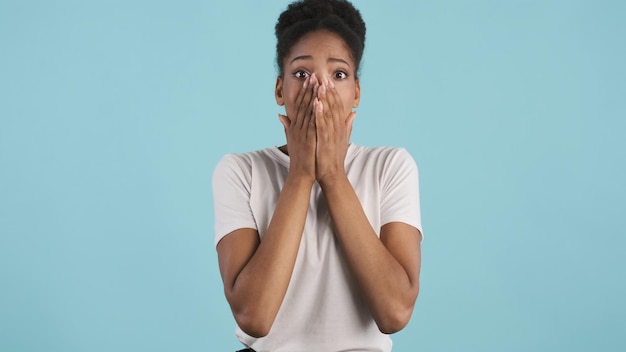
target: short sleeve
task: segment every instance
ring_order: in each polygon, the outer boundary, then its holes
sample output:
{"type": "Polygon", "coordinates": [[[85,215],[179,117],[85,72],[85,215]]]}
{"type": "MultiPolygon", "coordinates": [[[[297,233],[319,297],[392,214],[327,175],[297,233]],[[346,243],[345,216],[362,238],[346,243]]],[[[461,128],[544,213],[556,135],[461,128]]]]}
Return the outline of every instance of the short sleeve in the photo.
{"type": "Polygon", "coordinates": [[[243,157],[232,154],[223,157],[219,162],[214,170],[212,184],[214,205],[215,225],[215,244],[216,246],[223,237],[235,230],[243,228],[257,228],[250,205],[251,183],[251,166],[243,157]]]}
{"type": "Polygon", "coordinates": [[[383,170],[381,184],[381,223],[382,225],[392,222],[402,222],[417,228],[423,236],[421,221],[419,193],[419,182],[418,169],[416,163],[409,153],[404,148],[395,148],[388,156],[385,162],[385,166],[383,170]]]}

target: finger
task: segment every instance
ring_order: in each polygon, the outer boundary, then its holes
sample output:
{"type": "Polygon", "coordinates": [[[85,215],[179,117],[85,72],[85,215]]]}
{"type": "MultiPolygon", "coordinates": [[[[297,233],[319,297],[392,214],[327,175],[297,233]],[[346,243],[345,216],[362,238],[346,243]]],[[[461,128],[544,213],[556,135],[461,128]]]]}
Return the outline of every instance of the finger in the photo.
{"type": "Polygon", "coordinates": [[[316,98],[312,98],[310,106],[306,111],[302,119],[302,123],[298,130],[301,136],[308,139],[310,135],[310,131],[315,129],[316,124],[315,117],[315,102],[316,98]]]}
{"type": "Polygon", "coordinates": [[[295,106],[299,106],[304,97],[305,94],[308,86],[310,77],[307,77],[303,82],[302,86],[296,97],[295,102],[295,106]]]}
{"type": "Polygon", "coordinates": [[[327,82],[329,86],[329,87],[334,89],[335,87],[333,80],[331,78],[327,78],[327,82]]]}
{"type": "Polygon", "coordinates": [[[317,128],[317,119],[316,117],[318,112],[317,111],[321,108],[317,105],[319,104],[319,100],[316,96],[314,99],[313,97],[313,103],[311,103],[311,105],[313,108],[313,110],[311,112],[311,123],[312,127],[317,128]]]}
{"type": "Polygon", "coordinates": [[[336,123],[340,122],[342,117],[344,118],[342,102],[340,97],[332,82],[329,78],[326,82],[326,87],[325,91],[326,99],[326,118],[334,118],[336,123]]]}
{"type": "Polygon", "coordinates": [[[320,101],[326,108],[323,113],[323,117],[328,118],[332,118],[332,112],[330,109],[331,103],[329,102],[328,89],[328,83],[326,79],[325,78],[319,89],[319,91],[318,96],[320,101]]]}
{"type": "Polygon", "coordinates": [[[315,127],[315,107],[316,93],[318,84],[313,74],[309,83],[311,92],[310,98],[310,102],[302,112],[303,115],[299,127],[302,134],[304,135],[308,133],[310,129],[315,127]]]}
{"type": "Polygon", "coordinates": [[[307,78],[307,83],[306,88],[303,88],[303,95],[301,100],[298,105],[297,101],[296,104],[297,108],[296,115],[296,127],[300,129],[307,125],[311,117],[313,108],[312,104],[314,96],[314,90],[316,87],[316,83],[314,75],[307,78]]]}
{"type": "Polygon", "coordinates": [[[309,123],[307,131],[307,139],[316,140],[317,142],[317,120],[316,115],[317,117],[317,112],[320,108],[319,105],[319,101],[316,96],[313,100],[312,107],[313,105],[312,113],[310,114],[309,123]]]}
{"type": "Polygon", "coordinates": [[[324,106],[322,102],[319,98],[315,98],[315,117],[316,127],[318,131],[323,130],[325,126],[324,116],[324,106]]]}
{"type": "Polygon", "coordinates": [[[320,85],[320,82],[318,78],[314,72],[311,76],[310,84],[312,85],[312,93],[313,93],[311,97],[310,110],[306,111],[310,114],[310,117],[314,120],[315,114],[314,116],[315,110],[315,102],[317,99],[318,94],[320,85]]]}
{"type": "Polygon", "coordinates": [[[291,123],[290,119],[286,116],[281,114],[278,114],[278,117],[281,123],[284,127],[286,130],[289,126],[290,128],[291,123]]]}
{"type": "Polygon", "coordinates": [[[320,78],[314,73],[313,72],[310,78],[311,79],[310,82],[311,84],[318,85],[318,87],[321,83],[320,78]]]}
{"type": "Polygon", "coordinates": [[[312,93],[310,105],[310,110],[308,111],[310,114],[311,118],[314,118],[315,101],[316,101],[318,95],[320,84],[320,82],[317,76],[316,76],[314,72],[311,76],[311,79],[310,83],[312,86],[312,93]]]}
{"type": "Polygon", "coordinates": [[[295,116],[291,116],[290,120],[294,123],[298,123],[301,118],[300,114],[301,107],[305,102],[307,93],[309,89],[310,85],[310,77],[307,77],[303,82],[302,86],[294,102],[295,112],[295,116]]]}

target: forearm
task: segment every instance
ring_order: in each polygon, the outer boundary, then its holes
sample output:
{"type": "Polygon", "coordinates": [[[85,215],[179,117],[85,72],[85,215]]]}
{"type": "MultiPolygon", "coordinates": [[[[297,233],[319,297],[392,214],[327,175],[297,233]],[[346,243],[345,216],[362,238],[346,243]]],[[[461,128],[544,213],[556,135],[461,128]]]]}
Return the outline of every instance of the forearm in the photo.
{"type": "Polygon", "coordinates": [[[229,299],[233,311],[240,325],[252,325],[254,331],[246,332],[258,335],[265,335],[271,326],[281,305],[289,284],[295,263],[303,231],[309,204],[312,185],[312,181],[301,178],[288,176],[281,192],[268,228],[263,238],[254,254],[236,278],[232,286],[229,299]]]}
{"type": "Polygon", "coordinates": [[[347,177],[343,175],[333,179],[320,182],[326,199],[340,245],[347,262],[373,317],[382,332],[391,333],[401,329],[406,323],[411,315],[417,294],[419,283],[411,279],[409,274],[384,245],[376,234],[369,222],[358,198],[347,177]]]}

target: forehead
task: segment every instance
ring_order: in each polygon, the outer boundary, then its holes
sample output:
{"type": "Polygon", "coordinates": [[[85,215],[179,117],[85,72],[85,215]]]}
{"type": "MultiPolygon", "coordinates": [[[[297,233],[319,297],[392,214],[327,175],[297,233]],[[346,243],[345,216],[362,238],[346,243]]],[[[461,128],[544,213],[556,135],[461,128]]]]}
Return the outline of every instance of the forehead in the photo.
{"type": "Polygon", "coordinates": [[[353,63],[352,57],[349,48],[343,39],[339,35],[327,30],[318,30],[306,34],[294,44],[286,58],[288,60],[287,63],[291,61],[290,58],[301,56],[308,56],[326,58],[331,57],[340,58],[353,63]]]}

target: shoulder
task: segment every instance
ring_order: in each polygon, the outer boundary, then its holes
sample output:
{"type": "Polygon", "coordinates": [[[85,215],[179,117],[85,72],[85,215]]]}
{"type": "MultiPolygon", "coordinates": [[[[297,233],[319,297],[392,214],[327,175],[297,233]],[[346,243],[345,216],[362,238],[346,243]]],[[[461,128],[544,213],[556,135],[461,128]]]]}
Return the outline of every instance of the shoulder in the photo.
{"type": "Polygon", "coordinates": [[[383,146],[371,147],[356,145],[352,145],[353,160],[362,163],[371,163],[373,162],[381,167],[386,168],[396,165],[413,165],[416,167],[415,161],[409,152],[404,147],[383,146]]]}
{"type": "Polygon", "coordinates": [[[216,165],[214,175],[225,172],[236,172],[251,173],[254,166],[260,163],[265,165],[269,163],[275,162],[274,152],[271,147],[259,150],[241,153],[230,153],[223,156],[216,165]]]}

